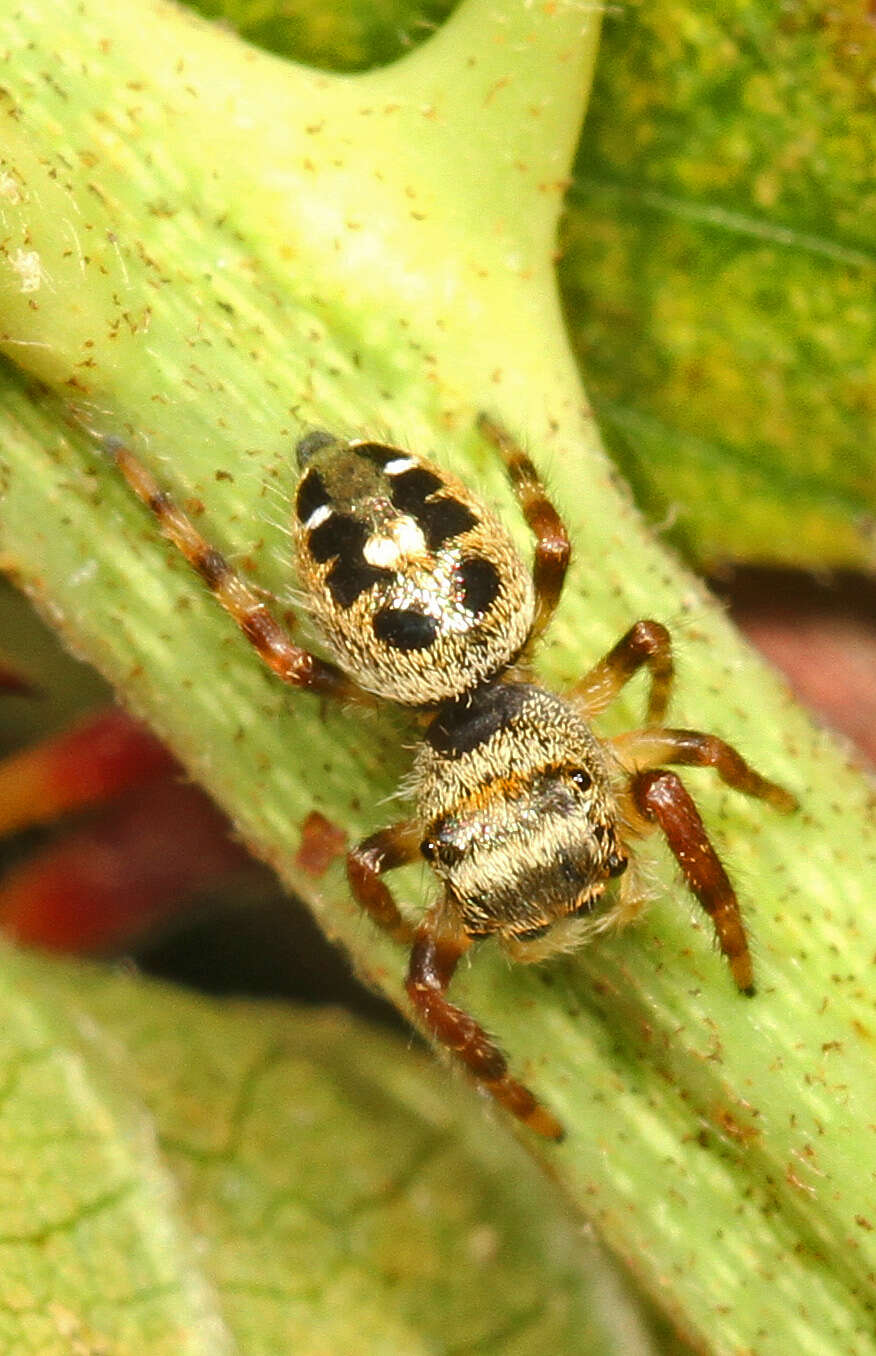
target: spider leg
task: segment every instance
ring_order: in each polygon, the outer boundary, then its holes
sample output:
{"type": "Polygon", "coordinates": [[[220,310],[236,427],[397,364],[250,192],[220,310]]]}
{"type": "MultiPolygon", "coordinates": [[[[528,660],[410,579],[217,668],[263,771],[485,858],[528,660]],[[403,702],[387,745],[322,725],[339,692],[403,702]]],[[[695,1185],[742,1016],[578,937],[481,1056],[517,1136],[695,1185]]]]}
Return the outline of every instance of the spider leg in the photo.
{"type": "Polygon", "coordinates": [[[384,829],[370,836],[351,849],[347,858],[347,876],[353,896],[376,923],[398,941],[410,944],[414,938],[414,928],[401,915],[392,893],[380,877],[383,873],[420,858],[419,842],[421,836],[417,824],[405,821],[384,829]]]}
{"type": "Polygon", "coordinates": [[[659,826],[686,879],[688,886],[712,921],[721,950],[729,962],[734,981],[740,990],[749,995],[754,994],[753,968],[740,908],[732,885],[710,840],[694,803],[677,774],[666,770],[657,769],[635,773],[631,781],[630,790],[635,807],[645,819],[659,826]]]}
{"type": "Polygon", "coordinates": [[[641,771],[669,764],[712,767],[727,785],[743,793],[766,801],[779,811],[789,813],[797,807],[797,801],[788,791],[757,773],[734,748],[715,736],[690,730],[657,728],[640,730],[618,735],[608,741],[624,766],[631,771],[641,771]]]}
{"type": "Polygon", "coordinates": [[[571,554],[571,546],[565,525],[547,496],[545,488],[533,463],[504,427],[485,413],[480,413],[477,422],[479,430],[500,453],[526,520],[536,539],[533,577],[536,599],[536,614],[530,642],[544,631],[550,620],[560,598],[571,554]]]}
{"type": "Polygon", "coordinates": [[[583,705],[586,716],[590,718],[607,708],[630,679],[645,665],[650,669],[651,685],[646,718],[648,726],[658,724],[665,716],[674,677],[674,669],[669,632],[661,623],[647,619],[637,621],[604,657],[571,689],[568,696],[583,705]]]}
{"type": "Polygon", "coordinates": [[[692,799],[677,775],[659,766],[664,763],[712,767],[729,787],[766,801],[785,814],[797,807],[793,795],[753,770],[735,749],[715,736],[694,731],[657,728],[622,734],[609,741],[622,764],[631,771],[630,794],[634,808],[645,820],[660,827],[687,880],[688,885],[713,922],[722,952],[728,958],[737,986],[745,992],[753,992],[752,965],[738,901],[692,799]]]}
{"type": "Polygon", "coordinates": [[[452,932],[442,930],[436,912],[431,911],[417,929],[411,954],[406,989],[417,1015],[431,1035],[462,1061],[473,1077],[481,1083],[500,1104],[533,1130],[547,1138],[559,1140],[564,1137],[563,1129],[553,1116],[539,1103],[528,1089],[509,1075],[506,1058],[474,1018],[447,1000],[446,991],[460,959],[472,944],[472,939],[460,931],[452,932]]]}
{"type": "Polygon", "coordinates": [[[106,439],[104,445],[132,490],[156,517],[163,532],[186,558],[268,667],[286,683],[340,699],[373,706],[374,699],[351,681],[337,668],[293,643],[287,631],[276,619],[263,602],[260,589],[251,585],[235,571],[225,558],[207,542],[184,512],[160,486],[151,473],[127,447],[115,439],[106,439]]]}

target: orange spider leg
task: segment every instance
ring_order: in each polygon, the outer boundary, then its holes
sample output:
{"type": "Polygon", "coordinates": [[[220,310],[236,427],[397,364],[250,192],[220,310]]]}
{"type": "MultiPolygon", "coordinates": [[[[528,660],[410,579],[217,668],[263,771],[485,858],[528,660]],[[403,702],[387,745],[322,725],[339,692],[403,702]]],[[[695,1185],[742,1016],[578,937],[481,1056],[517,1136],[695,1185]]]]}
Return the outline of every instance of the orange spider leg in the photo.
{"type": "Polygon", "coordinates": [[[641,771],[667,764],[712,767],[725,784],[747,795],[765,800],[782,813],[790,813],[798,806],[795,797],[782,787],[758,774],[733,747],[715,736],[691,730],[658,728],[628,732],[614,737],[609,742],[622,763],[631,770],[641,771]]]}
{"type": "Polygon", "coordinates": [[[370,836],[352,848],[347,856],[347,876],[353,896],[379,926],[396,940],[409,944],[414,938],[414,928],[401,914],[390,890],[380,878],[383,873],[418,859],[420,836],[417,825],[406,821],[384,829],[370,836]]]}
{"type": "Polygon", "coordinates": [[[765,800],[783,813],[794,809],[797,801],[789,792],[755,772],[733,748],[717,737],[687,730],[658,729],[637,731],[617,736],[609,742],[623,764],[632,771],[629,794],[639,815],[662,830],[693,894],[711,918],[721,950],[729,962],[736,985],[748,995],[754,992],[752,963],[738,899],[692,799],[677,775],[658,766],[663,763],[670,763],[713,767],[726,784],[745,794],[765,800]]]}
{"type": "Polygon", "coordinates": [[[503,460],[525,518],[536,539],[533,579],[536,598],[536,613],[529,643],[544,631],[550,620],[560,598],[571,554],[571,546],[565,525],[547,496],[543,483],[533,463],[504,427],[485,413],[480,413],[477,422],[479,430],[497,449],[503,460]]]}
{"type": "Polygon", "coordinates": [[[674,669],[669,632],[662,624],[653,620],[638,620],[615,645],[571,690],[568,697],[583,704],[586,717],[591,718],[606,709],[635,674],[645,665],[650,670],[651,684],[646,719],[648,725],[658,724],[665,716],[674,677],[674,669]]]}
{"type": "Polygon", "coordinates": [[[499,1103],[538,1134],[557,1141],[564,1137],[563,1127],[536,1099],[530,1090],[509,1075],[506,1058],[474,1018],[447,1000],[445,994],[460,959],[472,944],[472,939],[460,931],[452,932],[442,931],[433,911],[426,917],[417,930],[412,951],[406,988],[415,1010],[428,1031],[463,1062],[469,1071],[499,1103]]]}
{"type": "Polygon", "coordinates": [[[537,1101],[531,1092],[508,1074],[506,1059],[477,1021],[447,1000],[445,994],[460,959],[471,946],[473,940],[460,930],[441,930],[436,909],[431,910],[415,930],[402,916],[392,894],[380,878],[381,874],[420,857],[418,825],[403,822],[377,832],[352,849],[348,856],[347,873],[353,895],[379,925],[398,941],[413,942],[406,987],[412,1006],[428,1032],[462,1061],[469,1071],[500,1103],[539,1134],[557,1140],[563,1137],[562,1127],[537,1101]]]}
{"type": "Polygon", "coordinates": [[[372,705],[375,699],[352,682],[336,667],[294,644],[285,628],[275,619],[262,600],[260,590],[248,584],[200,534],[190,519],[161,487],[149,471],[123,443],[110,438],[103,443],[132,490],[157,518],[162,531],[190,563],[268,667],[286,683],[341,699],[372,705]]]}
{"type": "Polygon", "coordinates": [[[729,962],[735,983],[742,992],[750,996],[754,994],[753,966],[740,908],[734,889],[712,845],[692,798],[676,774],[665,770],[636,773],[631,782],[631,795],[640,814],[660,827],[693,893],[713,922],[720,949],[729,962]]]}

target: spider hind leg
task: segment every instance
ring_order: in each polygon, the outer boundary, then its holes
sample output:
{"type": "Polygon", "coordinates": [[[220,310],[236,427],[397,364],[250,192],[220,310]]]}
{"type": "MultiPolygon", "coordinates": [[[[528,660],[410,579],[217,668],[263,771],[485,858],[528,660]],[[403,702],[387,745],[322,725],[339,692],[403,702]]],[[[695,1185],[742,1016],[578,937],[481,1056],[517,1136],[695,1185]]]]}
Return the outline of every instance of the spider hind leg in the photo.
{"type": "Polygon", "coordinates": [[[480,432],[499,452],[527,523],[535,537],[535,557],[533,567],[533,581],[536,598],[536,615],[529,643],[542,634],[548,625],[560,599],[571,555],[571,545],[565,524],[549,499],[543,483],[534,464],[507,430],[489,415],[481,412],[477,421],[480,432]]]}

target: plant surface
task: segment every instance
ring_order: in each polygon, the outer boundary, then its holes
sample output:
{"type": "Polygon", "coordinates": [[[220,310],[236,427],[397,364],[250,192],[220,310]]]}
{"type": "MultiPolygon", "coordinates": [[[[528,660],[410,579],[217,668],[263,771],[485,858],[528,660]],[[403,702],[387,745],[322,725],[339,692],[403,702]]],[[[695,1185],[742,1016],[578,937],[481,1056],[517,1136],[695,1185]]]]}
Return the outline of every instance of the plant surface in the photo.
{"type": "MultiPolygon", "coordinates": [[[[516,523],[507,487],[473,429],[476,412],[486,406],[524,437],[544,467],[576,543],[571,581],[538,669],[547,682],[569,684],[638,616],[658,616],[678,637],[680,677],[673,722],[715,730],[801,798],[803,810],[787,822],[691,773],[690,783],[731,862],[755,945],[759,997],[741,1000],[660,850],[653,850],[654,907],[643,925],[557,964],[526,972],[484,949],[455,988],[569,1130],[562,1147],[535,1145],[564,1191],[700,1348],[718,1353],[873,1353],[873,856],[864,784],[841,750],[815,729],[680,566],[652,540],[602,452],[558,304],[552,253],[596,41],[596,15],[578,6],[467,1],[429,41],[396,64],[358,76],[330,76],[265,55],[163,3],[50,0],[2,21],[6,59],[1,302],[4,353],[0,528],[3,562],[77,650],[90,658],[227,810],[254,851],[300,889],[292,863],[306,815],[315,807],[355,838],[392,818],[391,798],[407,764],[411,730],[390,711],[369,720],[285,693],[257,661],[99,454],[100,435],[124,435],[178,496],[196,507],[210,536],[264,585],[290,597],[286,529],[290,447],[307,427],[390,435],[473,477],[516,523]]],[[[190,1350],[260,1350],[216,1298],[191,1238],[203,1225],[168,1198],[167,1163],[152,1163],[173,1276],[148,1262],[152,1204],[126,1217],[107,1253],[126,1264],[141,1224],[148,1260],[125,1294],[167,1293],[184,1304],[190,1350]]],[[[400,1003],[404,956],[361,919],[336,868],[302,893],[366,978],[400,1003]]],[[[10,1003],[36,998],[38,1016],[21,1007],[24,1030],[43,1032],[45,993],[19,961],[8,961],[10,1003]]],[[[69,1226],[115,1202],[70,1190],[69,1226]]],[[[605,721],[606,731],[637,722],[639,687],[605,721]]],[[[7,1022],[10,1087],[30,1049],[7,1022]]],[[[416,909],[428,886],[420,872],[405,872],[399,888],[416,909]]],[[[29,1232],[19,1219],[7,1228],[8,1244],[44,1241],[55,1226],[29,1232]]],[[[35,1285],[23,1285],[21,1312],[40,1309],[35,1285]]],[[[206,1039],[194,1014],[183,1048],[206,1039]]],[[[245,1225],[268,1251],[258,1210],[245,1225]]],[[[39,1148],[54,1181],[69,1171],[39,1148]]],[[[21,1173],[8,1179],[15,1210],[21,1173]]]]}

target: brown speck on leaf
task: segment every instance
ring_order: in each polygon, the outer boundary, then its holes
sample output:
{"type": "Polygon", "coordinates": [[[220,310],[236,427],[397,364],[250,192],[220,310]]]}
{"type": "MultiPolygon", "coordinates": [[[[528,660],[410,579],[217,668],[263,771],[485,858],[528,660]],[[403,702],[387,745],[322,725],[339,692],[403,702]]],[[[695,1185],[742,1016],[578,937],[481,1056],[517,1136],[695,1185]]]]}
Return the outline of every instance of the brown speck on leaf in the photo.
{"type": "Polygon", "coordinates": [[[712,1113],[712,1120],[727,1136],[740,1143],[747,1145],[757,1141],[761,1136],[761,1131],[755,1126],[740,1121],[728,1107],[719,1107],[712,1113]]]}
{"type": "Polygon", "coordinates": [[[345,832],[317,811],[313,811],[307,816],[302,825],[300,846],[295,858],[295,864],[309,875],[316,878],[323,876],[334,860],[343,855],[346,849],[347,840],[345,832]]]}

